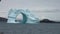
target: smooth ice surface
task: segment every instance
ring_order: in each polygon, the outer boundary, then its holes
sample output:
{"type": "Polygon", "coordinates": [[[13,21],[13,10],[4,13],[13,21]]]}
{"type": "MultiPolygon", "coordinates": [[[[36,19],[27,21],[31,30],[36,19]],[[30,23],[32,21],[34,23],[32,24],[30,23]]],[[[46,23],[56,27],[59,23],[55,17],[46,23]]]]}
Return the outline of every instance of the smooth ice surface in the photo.
{"type": "Polygon", "coordinates": [[[33,23],[31,24],[39,22],[39,19],[37,18],[32,14],[31,14],[29,10],[17,9],[19,10],[15,9],[10,9],[8,16],[8,20],[7,23],[33,23]],[[24,15],[23,16],[23,20],[20,22],[16,22],[15,19],[16,21],[16,17],[20,14],[24,15]]]}

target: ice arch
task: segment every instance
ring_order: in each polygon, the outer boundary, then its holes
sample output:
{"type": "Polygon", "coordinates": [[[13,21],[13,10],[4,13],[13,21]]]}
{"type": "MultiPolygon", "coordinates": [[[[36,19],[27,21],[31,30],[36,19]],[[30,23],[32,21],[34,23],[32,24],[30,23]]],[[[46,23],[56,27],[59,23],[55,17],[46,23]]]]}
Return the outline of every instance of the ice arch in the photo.
{"type": "Polygon", "coordinates": [[[39,19],[35,17],[35,16],[31,14],[29,10],[25,10],[21,9],[17,10],[18,9],[10,9],[8,16],[8,19],[7,23],[36,23],[40,20],[39,19]],[[21,22],[17,22],[15,21],[17,16],[20,14],[24,15],[23,16],[23,20],[21,22]]]}

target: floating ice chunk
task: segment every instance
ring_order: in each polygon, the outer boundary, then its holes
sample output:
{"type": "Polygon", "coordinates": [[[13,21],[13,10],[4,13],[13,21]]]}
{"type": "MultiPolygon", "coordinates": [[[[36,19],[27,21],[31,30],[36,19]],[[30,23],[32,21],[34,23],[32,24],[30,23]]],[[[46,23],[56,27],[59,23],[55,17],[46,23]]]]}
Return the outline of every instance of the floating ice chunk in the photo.
{"type": "Polygon", "coordinates": [[[33,24],[38,22],[40,20],[37,18],[32,14],[31,14],[29,10],[17,9],[19,10],[14,9],[10,9],[8,16],[8,20],[7,23],[29,23],[33,24]],[[21,14],[23,15],[23,19],[22,22],[17,22],[15,21],[17,16],[17,15],[21,14]]]}

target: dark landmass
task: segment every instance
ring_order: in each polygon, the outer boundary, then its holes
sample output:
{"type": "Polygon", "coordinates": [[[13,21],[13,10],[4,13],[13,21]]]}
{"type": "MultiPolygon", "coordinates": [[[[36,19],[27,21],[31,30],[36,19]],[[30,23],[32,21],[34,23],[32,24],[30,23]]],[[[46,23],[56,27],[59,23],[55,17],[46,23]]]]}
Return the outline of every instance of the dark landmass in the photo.
{"type": "Polygon", "coordinates": [[[6,18],[0,17],[0,22],[7,22],[8,19],[6,18]]]}
{"type": "Polygon", "coordinates": [[[46,19],[44,19],[39,22],[41,23],[60,23],[60,22],[57,22],[52,20],[46,19]]]}
{"type": "MultiPolygon", "coordinates": [[[[46,19],[42,19],[44,20],[40,20],[40,23],[60,23],[60,22],[57,22],[52,20],[46,19]]],[[[0,17],[0,22],[7,22],[8,19],[6,18],[0,17]]],[[[15,21],[19,21],[21,20],[17,20],[15,21]]]]}

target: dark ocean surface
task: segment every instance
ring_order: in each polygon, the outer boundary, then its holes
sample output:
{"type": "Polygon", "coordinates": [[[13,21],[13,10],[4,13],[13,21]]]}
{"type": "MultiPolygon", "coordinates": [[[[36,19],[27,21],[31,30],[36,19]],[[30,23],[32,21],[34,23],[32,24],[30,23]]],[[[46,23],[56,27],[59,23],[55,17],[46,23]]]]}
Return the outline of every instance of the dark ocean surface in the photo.
{"type": "Polygon", "coordinates": [[[6,23],[0,23],[0,32],[3,32],[5,34],[60,34],[60,23],[46,23],[34,24],[19,24],[21,23],[16,24],[8,23],[10,24],[6,23]]]}

